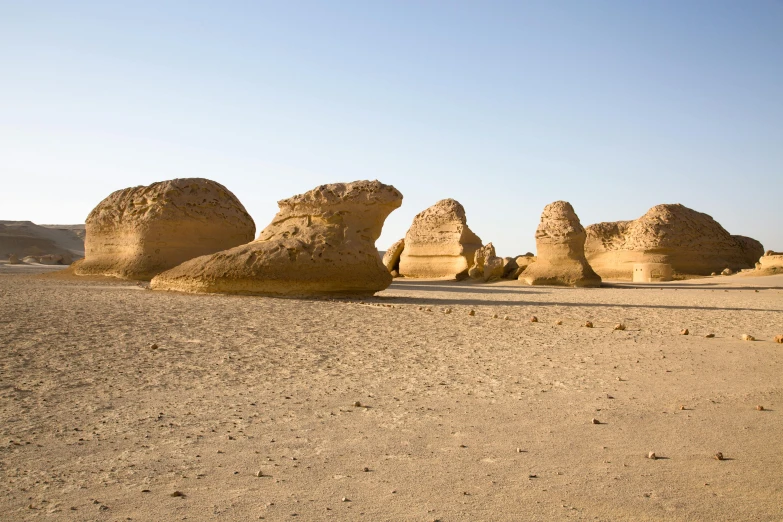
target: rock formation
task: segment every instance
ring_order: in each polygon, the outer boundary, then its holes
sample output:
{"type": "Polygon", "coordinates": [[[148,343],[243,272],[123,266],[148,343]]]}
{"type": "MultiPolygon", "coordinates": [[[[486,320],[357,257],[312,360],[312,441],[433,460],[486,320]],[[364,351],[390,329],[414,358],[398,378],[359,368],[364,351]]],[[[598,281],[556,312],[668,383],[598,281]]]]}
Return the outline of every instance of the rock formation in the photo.
{"type": "Polygon", "coordinates": [[[473,264],[475,251],[482,246],[481,239],[467,227],[465,211],[460,203],[452,199],[444,199],[417,215],[405,237],[405,246],[400,259],[400,274],[406,277],[441,278],[464,278],[473,264]]]}
{"type": "Polygon", "coordinates": [[[18,255],[12,253],[12,254],[9,255],[8,263],[11,264],[20,264],[21,262],[18,255]]]}
{"type": "Polygon", "coordinates": [[[756,266],[756,270],[751,275],[770,275],[783,274],[783,252],[767,251],[764,255],[760,257],[756,266]]]}
{"type": "Polygon", "coordinates": [[[487,282],[501,279],[503,275],[505,262],[503,258],[492,256],[485,260],[483,271],[483,277],[485,282],[487,282]]]}
{"type": "Polygon", "coordinates": [[[405,243],[404,238],[392,244],[384,254],[382,262],[389,272],[399,272],[399,267],[400,257],[404,249],[405,243]]]}
{"type": "Polygon", "coordinates": [[[524,255],[515,257],[512,262],[509,263],[504,270],[505,272],[503,278],[517,280],[529,265],[536,261],[536,257],[531,253],[527,253],[524,255]]]}
{"type": "Polygon", "coordinates": [[[253,239],[255,231],[254,222],[237,198],[221,184],[203,178],[183,178],[154,183],[150,185],[128,188],[114,192],[96,206],[86,220],[85,259],[73,265],[76,275],[104,275],[137,280],[146,280],[189,259],[247,243],[253,239]]]}
{"type": "Polygon", "coordinates": [[[255,241],[224,251],[190,260],[155,277],[150,284],[153,289],[204,293],[209,292],[278,295],[371,295],[391,285],[392,276],[382,262],[375,245],[387,216],[402,203],[402,195],[394,187],[375,181],[357,181],[320,186],[304,194],[279,201],[280,211],[255,241]]]}
{"type": "Polygon", "coordinates": [[[586,234],[570,202],[557,201],[545,206],[536,234],[537,258],[535,263],[530,264],[520,276],[519,280],[531,285],[559,285],[583,287],[600,286],[602,280],[592,269],[585,257],[584,248],[586,234]]]}
{"type": "Polygon", "coordinates": [[[597,273],[606,279],[631,279],[634,263],[669,263],[677,274],[708,275],[712,272],[720,272],[727,267],[736,270],[753,267],[756,259],[764,252],[761,244],[750,238],[731,235],[709,215],[698,212],[679,204],[665,204],[653,207],[642,217],[633,221],[606,222],[588,226],[585,247],[586,257],[597,273]]]}
{"type": "Polygon", "coordinates": [[[485,264],[488,260],[496,257],[496,250],[491,242],[475,250],[473,258],[473,265],[469,268],[468,275],[473,279],[484,279],[484,268],[485,264]]]}

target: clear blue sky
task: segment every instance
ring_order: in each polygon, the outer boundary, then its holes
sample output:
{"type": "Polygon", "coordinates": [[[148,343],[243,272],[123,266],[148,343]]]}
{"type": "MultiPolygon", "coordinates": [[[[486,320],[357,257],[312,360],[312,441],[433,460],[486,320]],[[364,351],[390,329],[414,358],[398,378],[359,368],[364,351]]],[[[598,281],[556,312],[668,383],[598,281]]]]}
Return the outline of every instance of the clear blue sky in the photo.
{"type": "Polygon", "coordinates": [[[92,208],[113,190],[178,177],[207,177],[223,183],[239,197],[262,230],[277,211],[276,201],[327,182],[377,179],[395,186],[405,195],[403,206],[389,217],[378,245],[381,250],[403,235],[415,214],[440,199],[452,196],[466,206],[469,225],[485,242],[493,241],[502,256],[535,250],[534,234],[543,206],[559,198],[572,202],[583,223],[637,218],[654,204],[679,202],[713,216],[732,233],[754,236],[768,248],[783,250],[783,0],[724,1],[398,2],[271,2],[0,1],[0,219],[27,219],[40,223],[81,223],[92,208]]]}

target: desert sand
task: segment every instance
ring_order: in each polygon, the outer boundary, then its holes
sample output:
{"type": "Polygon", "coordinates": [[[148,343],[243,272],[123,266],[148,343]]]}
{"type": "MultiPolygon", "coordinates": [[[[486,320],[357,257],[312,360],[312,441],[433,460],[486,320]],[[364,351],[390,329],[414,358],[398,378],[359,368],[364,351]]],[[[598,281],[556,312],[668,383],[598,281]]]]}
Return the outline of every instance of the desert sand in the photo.
{"type": "Polygon", "coordinates": [[[52,267],[0,266],[0,520],[146,521],[175,520],[671,520],[782,520],[783,512],[783,345],[771,342],[783,329],[783,276],[753,277],[731,276],[646,285],[619,284],[603,289],[532,287],[516,282],[481,283],[398,279],[385,291],[365,300],[288,299],[231,295],[197,295],[149,291],[146,284],[95,277],[73,279],[52,267]],[[756,342],[741,341],[742,334],[754,335],[756,342]]]}

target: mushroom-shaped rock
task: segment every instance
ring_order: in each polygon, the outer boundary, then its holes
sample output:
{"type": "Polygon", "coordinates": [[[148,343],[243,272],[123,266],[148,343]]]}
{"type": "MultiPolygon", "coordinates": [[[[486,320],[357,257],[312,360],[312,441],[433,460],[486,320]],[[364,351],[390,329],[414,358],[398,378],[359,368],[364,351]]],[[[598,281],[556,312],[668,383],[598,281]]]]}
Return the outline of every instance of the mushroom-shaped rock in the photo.
{"type": "Polygon", "coordinates": [[[405,247],[401,255],[399,273],[406,277],[437,278],[464,278],[474,263],[474,252],[482,246],[481,239],[468,228],[464,207],[454,199],[444,199],[418,214],[415,218],[405,237],[405,247]]]}
{"type": "Polygon", "coordinates": [[[389,247],[383,255],[382,262],[389,272],[398,271],[399,269],[399,261],[405,245],[405,241],[404,238],[397,241],[389,247]]]}
{"type": "Polygon", "coordinates": [[[662,204],[650,208],[646,214],[636,220],[599,223],[586,227],[585,255],[590,264],[602,278],[632,280],[634,263],[656,263],[669,264],[677,274],[708,275],[714,272],[719,273],[728,266],[734,271],[745,268],[753,268],[758,257],[763,254],[763,246],[752,238],[732,235],[710,216],[679,204],[662,204]]]}
{"type": "Polygon", "coordinates": [[[93,209],[86,221],[85,258],[73,266],[76,275],[104,275],[136,280],[148,280],[157,274],[195,257],[213,253],[252,241],[255,231],[254,222],[238,199],[224,185],[202,178],[181,178],[120,190],[111,194],[93,209]]]}
{"type": "Polygon", "coordinates": [[[391,285],[392,276],[382,263],[375,244],[387,216],[401,205],[403,195],[392,186],[375,181],[356,181],[351,183],[339,183],[320,186],[308,192],[278,202],[280,209],[270,225],[263,230],[255,241],[214,254],[193,259],[155,277],[151,283],[151,289],[206,293],[210,292],[273,295],[371,295],[391,285]]]}
{"type": "Polygon", "coordinates": [[[538,256],[536,262],[529,265],[518,279],[530,285],[560,285],[582,287],[600,287],[601,279],[591,268],[584,255],[585,231],[581,225],[579,219],[570,203],[563,201],[557,201],[545,207],[535,236],[538,256]]]}

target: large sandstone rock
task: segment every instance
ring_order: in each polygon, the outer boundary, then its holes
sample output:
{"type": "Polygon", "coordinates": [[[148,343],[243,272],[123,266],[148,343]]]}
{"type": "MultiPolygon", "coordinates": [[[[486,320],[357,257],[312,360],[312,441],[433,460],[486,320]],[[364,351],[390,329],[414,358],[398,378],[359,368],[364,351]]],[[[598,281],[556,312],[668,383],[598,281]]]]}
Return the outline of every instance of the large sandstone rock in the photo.
{"type": "Polygon", "coordinates": [[[475,250],[473,258],[473,264],[470,268],[468,274],[473,279],[484,279],[484,267],[486,262],[490,259],[496,257],[496,250],[491,242],[475,250]]]}
{"type": "Polygon", "coordinates": [[[405,242],[404,238],[392,244],[384,254],[382,262],[389,272],[398,272],[400,257],[404,249],[405,242]]]}
{"type": "Polygon", "coordinates": [[[570,203],[563,201],[557,201],[546,206],[542,214],[540,223],[536,232],[537,257],[535,263],[530,264],[520,276],[519,280],[531,285],[559,285],[583,287],[600,286],[601,278],[593,271],[584,254],[585,230],[581,225],[579,219],[570,203]]]}
{"type": "Polygon", "coordinates": [[[161,290],[279,295],[371,295],[391,285],[392,276],[382,263],[375,245],[387,216],[402,203],[402,195],[394,187],[375,181],[358,181],[320,186],[308,192],[278,202],[280,211],[254,242],[213,254],[193,259],[152,279],[151,288],[161,290]]]}
{"type": "Polygon", "coordinates": [[[677,274],[708,275],[712,272],[719,272],[728,267],[735,271],[744,268],[752,268],[763,251],[761,244],[750,238],[731,235],[709,215],[698,212],[679,204],[666,204],[653,207],[643,216],[637,220],[599,223],[587,227],[587,240],[585,244],[585,254],[592,267],[603,279],[632,279],[634,263],[669,263],[677,274]]]}
{"type": "Polygon", "coordinates": [[[254,222],[238,199],[221,184],[203,178],[183,178],[154,183],[150,185],[128,188],[114,192],[95,207],[86,219],[85,259],[73,265],[76,275],[104,275],[137,280],[146,280],[189,259],[227,249],[251,241],[255,232],[254,222]]]}
{"type": "Polygon", "coordinates": [[[473,264],[475,251],[482,246],[481,239],[468,228],[465,211],[460,203],[452,199],[444,199],[418,214],[415,218],[405,237],[405,246],[400,259],[400,274],[406,277],[439,278],[464,278],[473,264]]]}
{"type": "Polygon", "coordinates": [[[483,271],[483,277],[485,282],[498,280],[503,277],[505,263],[504,258],[493,256],[485,260],[483,271]]]}

